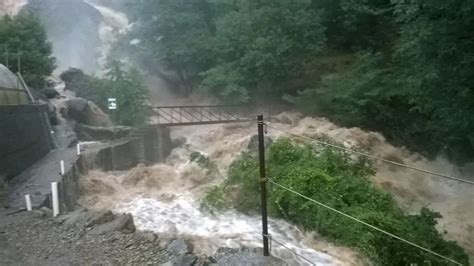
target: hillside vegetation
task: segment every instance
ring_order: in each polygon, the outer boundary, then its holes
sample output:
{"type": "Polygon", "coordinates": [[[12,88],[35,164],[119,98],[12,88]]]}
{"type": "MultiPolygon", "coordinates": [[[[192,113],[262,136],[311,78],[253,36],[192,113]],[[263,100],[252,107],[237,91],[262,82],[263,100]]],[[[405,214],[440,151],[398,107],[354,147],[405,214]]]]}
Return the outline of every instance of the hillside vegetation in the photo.
{"type": "Polygon", "coordinates": [[[48,41],[46,33],[38,18],[29,12],[22,12],[15,17],[5,16],[0,18],[0,63],[8,67],[13,73],[21,72],[24,79],[28,86],[41,89],[46,87],[46,78],[51,75],[55,68],[55,59],[52,55],[52,46],[48,41]],[[19,64],[21,69],[17,68],[19,64]]]}
{"type": "Polygon", "coordinates": [[[112,116],[113,122],[120,125],[135,126],[141,126],[146,122],[147,114],[147,100],[149,93],[144,82],[144,78],[139,71],[133,68],[129,68],[120,61],[111,60],[107,63],[104,77],[98,77],[85,74],[81,69],[71,68],[60,75],[60,77],[66,84],[66,88],[75,92],[77,96],[94,102],[103,110],[112,116]],[[116,98],[117,102],[117,110],[108,110],[108,98],[116,98]]]}
{"type": "Polygon", "coordinates": [[[394,142],[431,156],[443,154],[460,163],[471,160],[474,154],[474,119],[472,115],[474,109],[473,74],[474,66],[473,3],[459,0],[446,1],[434,0],[370,0],[362,1],[340,0],[172,0],[129,1],[128,13],[136,23],[132,31],[124,38],[131,51],[132,59],[148,68],[158,67],[175,72],[183,85],[183,93],[188,93],[195,89],[210,91],[224,102],[251,103],[260,97],[291,102],[298,109],[311,114],[323,115],[347,126],[358,126],[382,132],[394,142]]]}

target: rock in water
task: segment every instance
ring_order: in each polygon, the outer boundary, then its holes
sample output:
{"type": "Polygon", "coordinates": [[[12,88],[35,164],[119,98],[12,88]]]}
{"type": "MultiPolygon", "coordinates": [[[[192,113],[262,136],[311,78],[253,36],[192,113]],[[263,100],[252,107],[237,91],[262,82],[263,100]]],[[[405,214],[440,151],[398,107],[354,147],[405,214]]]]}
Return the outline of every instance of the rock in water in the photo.
{"type": "MultiPolygon", "coordinates": [[[[253,135],[250,140],[247,147],[251,152],[258,152],[258,145],[259,141],[258,139],[258,135],[253,135]]],[[[264,140],[265,146],[266,149],[270,147],[272,145],[273,141],[270,137],[266,136],[264,136],[264,140]]]]}
{"type": "Polygon", "coordinates": [[[174,139],[172,139],[172,147],[177,148],[175,147],[180,147],[184,146],[187,142],[186,138],[184,137],[178,137],[174,139]]]}

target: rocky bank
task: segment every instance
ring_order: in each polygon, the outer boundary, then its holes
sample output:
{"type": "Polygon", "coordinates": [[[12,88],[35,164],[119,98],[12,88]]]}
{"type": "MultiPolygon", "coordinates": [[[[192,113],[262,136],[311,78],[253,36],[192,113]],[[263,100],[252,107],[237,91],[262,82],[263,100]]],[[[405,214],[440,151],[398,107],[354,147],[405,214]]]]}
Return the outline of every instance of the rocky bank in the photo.
{"type": "Polygon", "coordinates": [[[92,212],[82,208],[68,214],[53,218],[50,210],[44,208],[31,212],[9,213],[5,210],[0,210],[0,265],[167,265],[286,265],[273,257],[263,258],[261,250],[248,248],[236,249],[219,249],[214,257],[201,256],[193,254],[194,247],[183,239],[167,238],[162,238],[150,232],[136,231],[132,216],[128,214],[114,214],[110,211],[92,212]]]}

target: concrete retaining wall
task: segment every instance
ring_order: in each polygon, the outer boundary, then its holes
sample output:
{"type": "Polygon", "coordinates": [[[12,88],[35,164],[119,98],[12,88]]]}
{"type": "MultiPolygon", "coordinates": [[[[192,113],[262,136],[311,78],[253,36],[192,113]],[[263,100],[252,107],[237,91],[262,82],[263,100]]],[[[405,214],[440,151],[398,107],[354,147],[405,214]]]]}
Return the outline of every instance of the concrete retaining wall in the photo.
{"type": "MultiPolygon", "coordinates": [[[[86,150],[72,165],[72,166],[61,179],[58,184],[59,188],[60,208],[61,212],[73,211],[81,194],[79,183],[80,176],[87,174],[88,170],[97,169],[104,171],[119,171],[128,170],[136,166],[140,163],[150,165],[164,161],[171,151],[171,140],[169,130],[163,127],[155,127],[153,128],[144,128],[144,135],[131,138],[126,138],[112,142],[99,145],[86,150]]],[[[48,195],[43,205],[47,207],[52,208],[51,195],[48,195]]]]}
{"type": "Polygon", "coordinates": [[[34,105],[0,106],[0,174],[10,179],[19,174],[51,151],[54,147],[50,132],[49,122],[47,116],[47,105],[36,104],[34,105]]]}

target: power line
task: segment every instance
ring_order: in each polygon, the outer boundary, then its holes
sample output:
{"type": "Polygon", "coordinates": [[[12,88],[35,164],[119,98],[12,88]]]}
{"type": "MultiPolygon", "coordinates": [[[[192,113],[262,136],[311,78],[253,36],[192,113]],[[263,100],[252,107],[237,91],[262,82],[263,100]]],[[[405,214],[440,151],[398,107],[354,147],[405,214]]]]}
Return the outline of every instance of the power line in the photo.
{"type": "Polygon", "coordinates": [[[355,154],[376,160],[386,163],[406,168],[424,173],[429,174],[464,183],[474,185],[474,181],[467,180],[443,174],[420,168],[404,164],[389,160],[376,156],[371,155],[360,152],[336,145],[319,140],[301,135],[293,133],[289,131],[270,125],[266,123],[265,125],[269,128],[271,128],[299,138],[315,142],[319,144],[327,146],[347,152],[355,154]]]}
{"type": "Polygon", "coordinates": [[[346,217],[382,233],[420,249],[426,252],[453,263],[458,265],[462,265],[462,264],[452,259],[433,251],[428,249],[409,241],[402,238],[377,227],[367,223],[361,220],[342,212],[322,203],[315,200],[293,190],[289,188],[283,186],[277,183],[270,179],[269,182],[283,189],[299,196],[318,205],[328,209],[346,217]]]}

